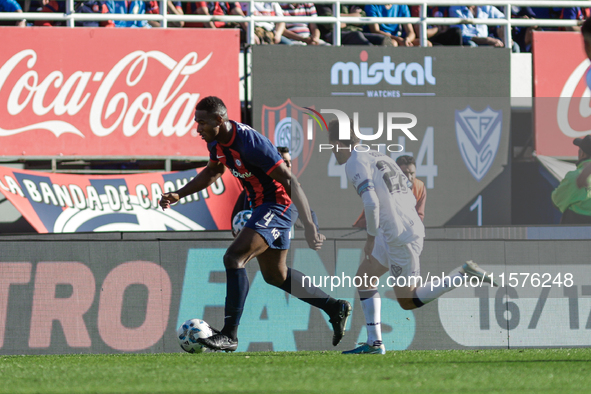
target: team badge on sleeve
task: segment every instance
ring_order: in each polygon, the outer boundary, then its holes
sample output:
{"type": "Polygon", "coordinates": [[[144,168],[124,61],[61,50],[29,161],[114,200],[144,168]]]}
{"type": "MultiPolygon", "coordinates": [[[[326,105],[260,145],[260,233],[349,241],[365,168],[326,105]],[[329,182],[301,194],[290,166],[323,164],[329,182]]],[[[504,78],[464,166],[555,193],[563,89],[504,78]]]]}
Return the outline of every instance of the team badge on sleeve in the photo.
{"type": "Polygon", "coordinates": [[[356,188],[357,192],[359,196],[366,192],[371,191],[375,189],[374,184],[372,181],[368,180],[363,180],[356,188]]]}

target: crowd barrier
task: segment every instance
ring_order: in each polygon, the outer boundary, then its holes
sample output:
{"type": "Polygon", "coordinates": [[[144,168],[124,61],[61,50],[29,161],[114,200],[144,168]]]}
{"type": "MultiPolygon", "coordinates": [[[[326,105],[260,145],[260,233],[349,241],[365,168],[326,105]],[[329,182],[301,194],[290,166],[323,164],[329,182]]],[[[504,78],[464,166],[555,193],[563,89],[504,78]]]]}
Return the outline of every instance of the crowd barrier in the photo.
{"type": "MultiPolygon", "coordinates": [[[[429,25],[481,24],[495,26],[506,26],[509,30],[514,26],[571,27],[581,24],[576,20],[530,19],[512,18],[511,13],[507,13],[506,18],[493,20],[473,18],[469,19],[455,18],[427,17],[427,6],[491,5],[508,9],[514,6],[547,7],[581,7],[581,1],[561,1],[559,5],[555,1],[543,0],[539,1],[529,0],[519,1],[483,0],[433,0],[429,1],[410,0],[324,0],[319,3],[334,4],[334,17],[316,17],[314,23],[332,24],[335,32],[333,45],[340,45],[340,39],[341,23],[358,24],[381,23],[408,23],[420,25],[421,39],[421,46],[427,46],[426,32],[429,25]],[[368,4],[385,4],[416,5],[420,6],[420,17],[405,18],[367,17],[344,17],[340,15],[340,5],[350,5],[368,4]]],[[[254,30],[256,22],[309,22],[309,17],[281,17],[259,16],[253,15],[254,0],[244,1],[249,4],[250,13],[246,16],[225,15],[221,16],[199,15],[172,15],[167,12],[167,1],[159,0],[159,6],[160,14],[91,14],[75,13],[74,0],[66,0],[66,13],[0,13],[0,20],[12,20],[16,21],[24,19],[32,21],[39,20],[65,21],[69,27],[74,27],[76,21],[138,20],[159,21],[162,27],[166,28],[169,22],[208,22],[213,21],[236,22],[246,22],[249,26],[249,43],[254,43],[254,30]]],[[[505,35],[505,45],[510,48],[510,35],[505,35]]],[[[291,3],[307,3],[307,0],[295,0],[291,3]]]]}

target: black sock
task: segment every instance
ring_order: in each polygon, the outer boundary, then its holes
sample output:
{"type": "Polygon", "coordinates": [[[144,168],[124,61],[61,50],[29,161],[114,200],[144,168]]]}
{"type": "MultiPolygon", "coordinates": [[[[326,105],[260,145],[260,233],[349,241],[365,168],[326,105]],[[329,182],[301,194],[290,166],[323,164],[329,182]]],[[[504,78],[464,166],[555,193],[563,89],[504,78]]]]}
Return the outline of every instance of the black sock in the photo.
{"type": "Polygon", "coordinates": [[[238,327],[249,288],[249,283],[246,271],[243,267],[242,269],[226,269],[226,275],[227,281],[225,307],[225,312],[224,327],[220,332],[236,341],[238,327]]]}
{"type": "Polygon", "coordinates": [[[294,269],[288,268],[287,278],[283,284],[279,288],[309,304],[323,310],[329,314],[332,312],[333,307],[337,301],[319,288],[312,285],[309,278],[304,280],[304,274],[294,269]]]}

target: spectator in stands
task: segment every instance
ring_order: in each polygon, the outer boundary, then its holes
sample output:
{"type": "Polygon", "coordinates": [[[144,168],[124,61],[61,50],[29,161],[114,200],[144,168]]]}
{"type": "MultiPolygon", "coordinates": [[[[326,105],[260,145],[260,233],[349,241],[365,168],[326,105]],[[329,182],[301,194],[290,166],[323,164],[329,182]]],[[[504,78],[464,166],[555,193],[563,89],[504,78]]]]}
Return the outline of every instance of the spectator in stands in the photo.
{"type": "MultiPolygon", "coordinates": [[[[489,27],[485,25],[462,24],[457,26],[462,30],[462,36],[463,44],[467,46],[483,46],[504,47],[505,27],[496,29],[497,37],[489,33],[489,27]]],[[[505,18],[503,13],[493,6],[479,6],[473,5],[471,6],[454,6],[450,7],[450,17],[455,17],[465,19],[501,19],[505,18]]],[[[513,52],[519,52],[519,46],[513,43],[512,48],[513,52]]]]}
{"type": "MultiPolygon", "coordinates": [[[[0,12],[12,12],[23,13],[22,9],[18,2],[14,0],[0,0],[0,12]]],[[[26,27],[26,20],[22,19],[23,20],[11,21],[0,21],[0,25],[7,25],[9,26],[14,25],[22,27],[26,27]]]]}
{"type": "MultiPolygon", "coordinates": [[[[285,28],[285,23],[261,22],[255,22],[255,44],[279,44],[283,38],[283,32],[285,28]]],[[[259,16],[283,16],[283,12],[278,2],[254,2],[253,5],[254,10],[252,15],[259,16]]],[[[249,3],[241,3],[243,13],[248,16],[249,13],[249,3]]]]}
{"type": "MultiPolygon", "coordinates": [[[[238,2],[187,2],[186,8],[187,14],[210,15],[234,15],[245,16],[238,2]]],[[[245,22],[238,24],[219,21],[214,22],[198,23],[187,23],[184,27],[202,27],[215,29],[220,28],[241,28],[241,42],[246,42],[246,32],[248,31],[248,27],[245,22]]]]}
{"type": "MultiPolygon", "coordinates": [[[[380,34],[388,36],[392,39],[394,46],[418,46],[420,44],[416,37],[412,24],[381,24],[376,23],[366,25],[365,30],[371,33],[380,34]]],[[[366,5],[365,8],[366,15],[369,17],[411,17],[408,5],[385,4],[387,5],[366,5]]]]}
{"type": "MultiPolygon", "coordinates": [[[[590,17],[591,13],[589,8],[575,7],[571,7],[567,8],[563,8],[561,14],[561,19],[576,20],[581,22],[590,17]]],[[[581,31],[581,26],[570,26],[563,29],[569,31],[581,31]]]]}
{"type": "MultiPolygon", "coordinates": [[[[105,1],[88,1],[86,2],[75,2],[74,7],[74,12],[79,13],[110,13],[105,1]]],[[[59,1],[53,0],[44,2],[45,4],[37,12],[56,13],[65,13],[66,11],[65,1],[59,1]]],[[[80,27],[114,27],[115,25],[113,21],[109,20],[107,21],[76,21],[75,26],[80,27]]],[[[65,26],[67,22],[61,21],[48,21],[38,20],[34,22],[34,26],[65,26]]]]}
{"type": "MultiPolygon", "coordinates": [[[[427,29],[427,40],[433,45],[451,45],[462,46],[462,40],[461,29],[458,27],[452,27],[445,25],[441,25],[437,26],[433,25],[429,25],[427,29]]],[[[427,16],[440,18],[441,17],[449,17],[449,7],[428,6],[427,9],[427,16]]],[[[420,17],[420,6],[410,6],[410,12],[412,17],[420,17]]],[[[416,24],[413,27],[416,37],[420,37],[420,25],[416,24]]]]}
{"type": "MultiPolygon", "coordinates": [[[[181,1],[175,1],[167,0],[167,13],[171,15],[184,15],[181,1]]],[[[148,1],[146,5],[146,14],[160,14],[160,8],[159,10],[160,1],[148,1]]],[[[176,28],[184,27],[185,21],[167,21],[167,27],[178,27],[176,28]]],[[[153,27],[161,27],[161,23],[158,21],[149,21],[149,24],[153,27]]]]}
{"type": "MultiPolygon", "coordinates": [[[[282,40],[282,43],[290,45],[330,45],[320,38],[320,31],[315,23],[286,23],[283,35],[287,40],[282,40]]],[[[299,3],[297,4],[281,4],[282,9],[285,16],[302,16],[317,17],[317,12],[314,3],[299,3]]]]}
{"type": "MultiPolygon", "coordinates": [[[[146,2],[137,0],[130,1],[114,0],[105,0],[109,13],[116,14],[147,14],[146,2]]],[[[126,21],[120,20],[115,20],[114,23],[115,27],[141,27],[145,28],[150,27],[150,24],[145,20],[126,21]]]]}
{"type": "MultiPolygon", "coordinates": [[[[341,45],[364,45],[369,46],[373,45],[382,46],[393,46],[392,39],[386,35],[364,32],[362,27],[355,25],[341,23],[341,45]]],[[[340,16],[351,16],[362,17],[366,16],[365,11],[357,6],[351,6],[341,5],[340,16]]],[[[321,33],[321,39],[330,43],[333,41],[333,24],[318,24],[318,28],[321,33]]],[[[332,8],[332,4],[317,4],[316,8],[319,16],[333,16],[332,8]]]]}
{"type": "MultiPolygon", "coordinates": [[[[515,26],[512,30],[512,37],[513,41],[518,44],[521,52],[531,52],[532,39],[532,35],[533,31],[538,30],[542,30],[537,26],[515,26]]],[[[536,19],[536,14],[531,7],[521,7],[513,6],[511,8],[512,14],[512,18],[532,19],[536,19]]]]}
{"type": "Polygon", "coordinates": [[[579,148],[577,166],[575,170],[568,172],[557,188],[551,193],[552,201],[563,214],[560,223],[563,224],[591,224],[591,189],[588,187],[579,187],[581,182],[578,178],[584,171],[591,162],[591,135],[588,135],[583,138],[577,138],[572,142],[579,148]]]}
{"type": "Polygon", "coordinates": [[[289,148],[284,146],[278,146],[277,149],[285,163],[288,168],[291,169],[292,165],[292,159],[290,153],[289,148]]]}
{"type": "Polygon", "coordinates": [[[424,221],[425,211],[425,206],[427,194],[425,186],[423,182],[416,178],[416,164],[415,160],[412,156],[405,155],[397,157],[396,162],[405,175],[412,184],[412,192],[416,199],[416,209],[420,218],[424,221]]]}

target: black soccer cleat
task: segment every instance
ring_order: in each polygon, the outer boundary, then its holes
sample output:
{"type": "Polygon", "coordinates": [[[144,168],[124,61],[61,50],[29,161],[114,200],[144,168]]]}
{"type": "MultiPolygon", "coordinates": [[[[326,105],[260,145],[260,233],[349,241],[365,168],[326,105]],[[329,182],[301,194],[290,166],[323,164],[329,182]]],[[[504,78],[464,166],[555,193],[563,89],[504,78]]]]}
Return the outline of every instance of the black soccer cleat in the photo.
{"type": "Polygon", "coordinates": [[[335,307],[335,309],[330,316],[329,322],[332,324],[333,330],[333,340],[332,342],[333,346],[337,346],[339,344],[345,333],[345,329],[347,321],[352,309],[351,305],[348,301],[342,300],[337,300],[335,307]]]}
{"type": "Polygon", "coordinates": [[[237,348],[238,344],[238,340],[233,340],[227,336],[220,333],[214,335],[207,338],[198,338],[197,342],[212,350],[219,351],[234,352],[237,348]]]}

